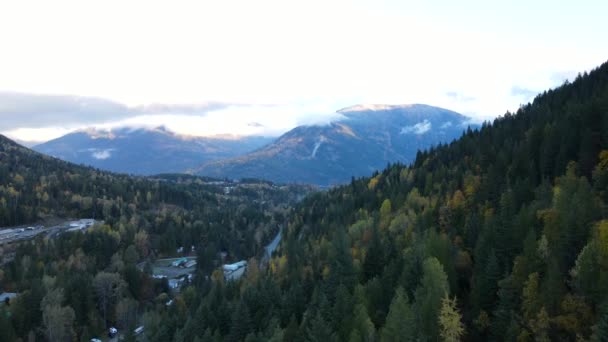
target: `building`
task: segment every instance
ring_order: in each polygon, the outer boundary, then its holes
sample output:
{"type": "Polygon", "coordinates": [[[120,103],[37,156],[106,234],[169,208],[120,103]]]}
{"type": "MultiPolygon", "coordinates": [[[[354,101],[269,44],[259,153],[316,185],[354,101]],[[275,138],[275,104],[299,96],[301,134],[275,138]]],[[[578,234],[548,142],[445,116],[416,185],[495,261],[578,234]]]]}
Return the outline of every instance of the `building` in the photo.
{"type": "Polygon", "coordinates": [[[69,227],[68,231],[72,231],[85,230],[89,228],[95,224],[95,220],[93,219],[81,219],[77,221],[73,221],[69,223],[69,227]]]}
{"type": "Polygon", "coordinates": [[[245,272],[247,267],[247,261],[243,260],[236,263],[223,265],[224,278],[227,280],[237,280],[241,278],[245,272]]]}
{"type": "Polygon", "coordinates": [[[243,260],[232,264],[227,264],[223,265],[223,268],[226,273],[226,271],[229,272],[234,271],[247,266],[247,261],[243,260]]]}

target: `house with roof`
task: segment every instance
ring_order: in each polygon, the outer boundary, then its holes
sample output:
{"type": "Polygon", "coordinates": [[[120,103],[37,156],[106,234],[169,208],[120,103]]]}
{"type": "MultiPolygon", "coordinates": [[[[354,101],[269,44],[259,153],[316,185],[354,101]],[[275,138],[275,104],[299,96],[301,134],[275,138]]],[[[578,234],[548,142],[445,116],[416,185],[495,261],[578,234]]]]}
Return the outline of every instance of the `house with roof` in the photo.
{"type": "Polygon", "coordinates": [[[246,270],[247,266],[247,261],[243,260],[236,263],[223,265],[224,278],[227,280],[237,280],[241,278],[244,274],[246,270]]]}

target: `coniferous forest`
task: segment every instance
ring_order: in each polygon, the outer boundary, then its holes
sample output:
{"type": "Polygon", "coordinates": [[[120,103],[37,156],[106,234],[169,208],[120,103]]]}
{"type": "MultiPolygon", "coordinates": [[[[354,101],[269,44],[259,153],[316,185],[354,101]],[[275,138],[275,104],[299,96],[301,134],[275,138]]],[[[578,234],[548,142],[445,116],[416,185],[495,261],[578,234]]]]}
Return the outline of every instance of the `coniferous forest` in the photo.
{"type": "Polygon", "coordinates": [[[102,172],[44,157],[3,139],[0,146],[0,225],[9,226],[55,217],[96,217],[105,223],[84,232],[36,239],[3,249],[4,256],[14,251],[14,259],[3,263],[0,276],[3,291],[20,293],[16,300],[0,308],[0,341],[85,341],[104,334],[109,325],[125,331],[144,325],[143,335],[124,334],[126,340],[167,341],[574,341],[608,341],[608,62],[596,69],[539,96],[513,113],[508,112],[477,130],[467,130],[459,140],[419,152],[413,165],[392,165],[368,178],[353,179],[350,184],[311,194],[305,186],[276,187],[266,182],[228,196],[195,177],[138,178],[102,172]],[[164,281],[152,278],[149,270],[136,265],[173,253],[176,247],[196,245],[197,271],[193,281],[174,294],[164,281]],[[226,280],[220,270],[222,254],[230,261],[249,259],[246,275],[237,281],[226,280]],[[279,248],[269,260],[262,257],[264,247],[281,228],[283,232],[279,248]]]}

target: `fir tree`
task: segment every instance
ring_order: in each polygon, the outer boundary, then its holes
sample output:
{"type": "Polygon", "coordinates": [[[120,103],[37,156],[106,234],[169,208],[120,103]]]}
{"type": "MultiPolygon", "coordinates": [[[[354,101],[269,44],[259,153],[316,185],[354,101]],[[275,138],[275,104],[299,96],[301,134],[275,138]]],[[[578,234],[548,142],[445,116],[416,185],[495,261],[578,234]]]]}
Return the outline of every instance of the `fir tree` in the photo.
{"type": "Polygon", "coordinates": [[[421,281],[420,285],[416,291],[415,302],[416,310],[418,315],[417,326],[419,330],[419,337],[425,339],[435,340],[439,337],[438,332],[439,330],[437,317],[439,316],[443,298],[449,293],[449,289],[447,281],[447,277],[440,262],[435,258],[427,258],[423,264],[423,269],[424,275],[421,281]]]}
{"type": "Polygon", "coordinates": [[[392,301],[385,325],[381,332],[381,341],[383,342],[414,341],[416,336],[415,325],[415,317],[407,296],[402,288],[398,288],[392,301]]]}

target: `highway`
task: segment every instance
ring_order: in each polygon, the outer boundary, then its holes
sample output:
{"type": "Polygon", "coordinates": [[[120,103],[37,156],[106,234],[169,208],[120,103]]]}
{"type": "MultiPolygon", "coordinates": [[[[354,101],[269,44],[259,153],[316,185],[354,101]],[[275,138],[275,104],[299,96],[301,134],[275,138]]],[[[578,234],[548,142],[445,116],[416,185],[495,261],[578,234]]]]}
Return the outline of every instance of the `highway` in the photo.
{"type": "Polygon", "coordinates": [[[95,224],[101,222],[91,219],[81,219],[77,220],[72,220],[63,222],[57,225],[46,227],[43,225],[21,226],[15,227],[0,228],[0,245],[23,241],[32,239],[39,235],[45,234],[50,237],[54,237],[64,232],[77,231],[84,231],[95,224]]]}

